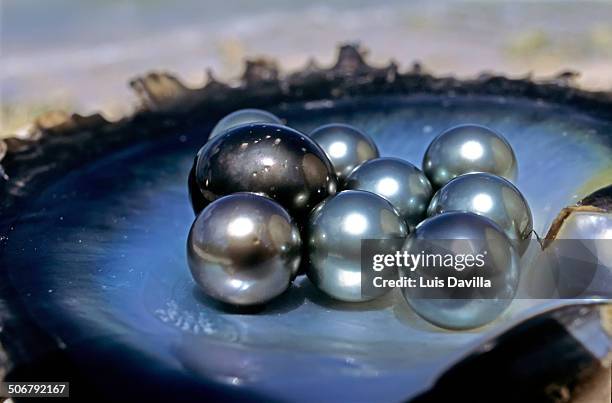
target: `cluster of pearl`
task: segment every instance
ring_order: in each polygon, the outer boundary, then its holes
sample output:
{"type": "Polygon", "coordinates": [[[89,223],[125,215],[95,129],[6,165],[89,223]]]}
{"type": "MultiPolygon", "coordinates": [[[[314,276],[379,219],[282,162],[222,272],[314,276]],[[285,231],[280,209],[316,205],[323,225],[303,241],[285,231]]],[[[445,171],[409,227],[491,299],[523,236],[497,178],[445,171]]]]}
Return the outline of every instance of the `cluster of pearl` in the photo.
{"type": "MultiPolygon", "coordinates": [[[[493,242],[500,252],[491,270],[502,273],[513,288],[518,277],[518,258],[524,251],[532,229],[532,217],[526,200],[511,182],[517,176],[517,162],[512,148],[501,135],[483,126],[465,125],[454,127],[438,135],[430,144],[423,159],[422,170],[402,159],[381,157],[375,142],[361,130],[345,124],[331,124],[320,127],[307,135],[283,125],[281,120],[268,112],[254,109],[236,111],[222,119],[212,131],[207,142],[197,154],[188,181],[192,205],[197,216],[191,228],[187,245],[189,267],[196,282],[206,294],[222,302],[242,306],[263,304],[284,292],[302,268],[319,289],[334,299],[355,302],[372,299],[361,292],[361,240],[367,239],[405,238],[404,248],[410,249],[413,240],[458,239],[475,239],[493,242]]],[[[408,289],[402,289],[407,301],[418,314],[439,326],[451,328],[468,328],[484,324],[496,318],[506,307],[512,297],[511,291],[491,298],[457,302],[419,298],[408,289]]]]}

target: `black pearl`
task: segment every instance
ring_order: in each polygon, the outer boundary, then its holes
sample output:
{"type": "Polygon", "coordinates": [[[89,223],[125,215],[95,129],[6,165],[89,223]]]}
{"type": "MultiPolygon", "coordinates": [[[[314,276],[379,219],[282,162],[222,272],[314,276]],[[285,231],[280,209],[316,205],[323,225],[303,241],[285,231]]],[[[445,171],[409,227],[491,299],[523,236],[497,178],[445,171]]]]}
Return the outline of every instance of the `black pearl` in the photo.
{"type": "Polygon", "coordinates": [[[305,135],[286,126],[271,124],[253,124],[239,126],[218,136],[208,143],[200,150],[195,172],[196,180],[204,199],[210,202],[224,195],[242,191],[246,191],[264,194],[274,199],[290,212],[294,218],[299,220],[308,216],[310,209],[327,197],[336,193],[336,180],[329,161],[319,146],[305,135]]]}
{"type": "Polygon", "coordinates": [[[310,137],[324,150],[331,162],[338,180],[342,183],[355,167],[365,161],[379,157],[379,152],[377,147],[373,140],[365,133],[350,125],[334,123],[319,127],[310,133],[310,137]]]}
{"type": "Polygon", "coordinates": [[[220,198],[209,205],[198,215],[190,230],[187,243],[187,251],[188,263],[194,280],[206,294],[215,299],[226,303],[243,306],[263,304],[284,292],[288,287],[299,266],[301,241],[297,228],[293,223],[288,213],[278,204],[269,198],[250,193],[242,192],[220,198]]]}
{"type": "Polygon", "coordinates": [[[423,161],[423,170],[434,187],[440,188],[457,176],[471,172],[486,172],[507,178],[512,181],[517,177],[517,163],[515,154],[507,140],[500,134],[486,127],[472,124],[467,124],[454,127],[438,135],[431,143],[425,153],[423,161]]]}

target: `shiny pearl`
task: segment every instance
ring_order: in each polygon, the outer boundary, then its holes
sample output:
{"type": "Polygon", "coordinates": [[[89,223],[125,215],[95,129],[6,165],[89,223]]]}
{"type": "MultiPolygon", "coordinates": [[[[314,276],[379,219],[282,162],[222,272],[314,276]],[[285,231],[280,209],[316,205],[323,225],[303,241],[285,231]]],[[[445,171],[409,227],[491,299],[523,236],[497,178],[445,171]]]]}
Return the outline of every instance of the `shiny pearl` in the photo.
{"type": "Polygon", "coordinates": [[[507,307],[516,293],[519,277],[519,257],[512,244],[500,227],[488,218],[467,212],[449,212],[432,217],[419,224],[404,245],[403,250],[412,255],[445,256],[472,255],[483,254],[484,267],[464,268],[460,271],[451,268],[435,266],[435,262],[430,264],[436,267],[419,267],[413,271],[400,266],[400,275],[414,278],[419,284],[421,276],[425,281],[437,278],[448,282],[449,277],[453,277],[468,280],[476,276],[483,276],[491,281],[491,288],[468,287],[459,289],[446,287],[431,288],[419,287],[403,287],[402,292],[406,300],[416,313],[428,321],[440,327],[452,329],[467,329],[482,326],[496,319],[507,307]]]}
{"type": "MultiPolygon", "coordinates": [[[[307,274],[310,280],[323,292],[336,299],[344,301],[364,301],[376,296],[365,297],[361,293],[361,239],[383,239],[405,237],[408,231],[405,223],[389,202],[377,195],[369,192],[348,189],[325,201],[314,209],[311,215],[308,228],[309,232],[308,243],[310,263],[307,274]]],[[[381,294],[386,290],[381,289],[381,294]]]]}
{"type": "Polygon", "coordinates": [[[356,168],[349,176],[346,181],[346,188],[364,190],[375,193],[385,198],[395,207],[410,226],[415,227],[425,216],[427,208],[432,195],[432,186],[423,172],[408,162],[397,158],[377,158],[365,162],[356,168]]]}
{"type": "Polygon", "coordinates": [[[274,199],[290,212],[294,218],[305,221],[311,209],[328,196],[336,193],[336,181],[329,161],[319,146],[311,139],[299,132],[285,126],[270,124],[239,125],[210,141],[200,150],[196,167],[196,180],[204,199],[210,202],[221,196],[241,191],[247,191],[264,194],[274,199]]]}
{"type": "Polygon", "coordinates": [[[187,243],[188,264],[194,280],[203,291],[212,298],[227,303],[241,306],[262,304],[281,294],[288,288],[291,278],[297,271],[299,265],[301,240],[297,228],[286,211],[271,199],[250,193],[237,193],[219,199],[207,206],[197,217],[190,230],[187,243]]]}
{"type": "Polygon", "coordinates": [[[512,181],[517,177],[517,164],[515,155],[510,145],[504,137],[490,129],[483,126],[468,124],[454,127],[437,136],[431,143],[425,153],[423,161],[423,170],[434,186],[439,188],[455,177],[470,172],[487,172],[504,177],[512,181]]]}
{"type": "Polygon", "coordinates": [[[329,158],[334,168],[334,170],[340,182],[343,182],[353,169],[361,163],[379,156],[379,152],[376,145],[370,137],[361,131],[349,125],[343,124],[329,124],[320,127],[311,132],[310,137],[318,143],[323,149],[329,158]]]}
{"type": "Polygon", "coordinates": [[[243,124],[256,123],[263,123],[282,124],[283,122],[276,116],[269,112],[258,109],[242,109],[233,112],[227,115],[218,122],[213,129],[209,137],[209,140],[232,128],[243,124]]]}
{"type": "Polygon", "coordinates": [[[532,214],[526,200],[517,188],[507,180],[498,176],[486,173],[470,173],[458,177],[450,181],[435,194],[428,209],[429,216],[450,211],[469,211],[490,218],[499,225],[513,242],[519,254],[523,254],[528,246],[533,226],[532,214]]]}

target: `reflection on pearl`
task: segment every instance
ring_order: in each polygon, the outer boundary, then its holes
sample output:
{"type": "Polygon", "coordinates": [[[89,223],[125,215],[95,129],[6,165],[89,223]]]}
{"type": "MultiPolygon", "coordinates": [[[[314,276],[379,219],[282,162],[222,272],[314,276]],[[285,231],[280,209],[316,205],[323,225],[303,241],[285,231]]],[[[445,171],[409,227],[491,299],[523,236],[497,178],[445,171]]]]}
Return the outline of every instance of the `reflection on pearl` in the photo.
{"type": "Polygon", "coordinates": [[[376,193],[384,197],[392,197],[398,192],[399,188],[399,184],[395,179],[391,178],[382,178],[376,186],[376,193]]]}
{"type": "Polygon", "coordinates": [[[367,218],[361,214],[357,213],[353,213],[344,218],[344,230],[348,233],[354,235],[359,235],[365,232],[367,228],[368,224],[367,222],[367,218]]]}
{"type": "Polygon", "coordinates": [[[471,160],[476,160],[482,156],[484,152],[482,145],[475,141],[467,141],[461,148],[461,153],[464,158],[471,160]]]}
{"type": "Polygon", "coordinates": [[[483,193],[475,195],[472,202],[472,206],[475,211],[485,213],[490,211],[493,206],[493,201],[490,195],[483,193]]]}
{"type": "Polygon", "coordinates": [[[245,217],[238,217],[230,222],[228,226],[228,235],[238,237],[243,237],[247,235],[253,231],[254,227],[254,223],[249,218],[245,217]]]}
{"type": "Polygon", "coordinates": [[[274,165],[274,160],[271,158],[267,157],[262,159],[262,164],[265,166],[269,167],[273,165],[274,165]]]}
{"type": "Polygon", "coordinates": [[[361,281],[361,272],[345,271],[340,271],[339,274],[339,279],[341,286],[346,287],[360,287],[361,281]]]}
{"type": "Polygon", "coordinates": [[[332,158],[341,158],[345,156],[347,151],[347,145],[341,142],[333,142],[329,147],[329,153],[332,158]]]}

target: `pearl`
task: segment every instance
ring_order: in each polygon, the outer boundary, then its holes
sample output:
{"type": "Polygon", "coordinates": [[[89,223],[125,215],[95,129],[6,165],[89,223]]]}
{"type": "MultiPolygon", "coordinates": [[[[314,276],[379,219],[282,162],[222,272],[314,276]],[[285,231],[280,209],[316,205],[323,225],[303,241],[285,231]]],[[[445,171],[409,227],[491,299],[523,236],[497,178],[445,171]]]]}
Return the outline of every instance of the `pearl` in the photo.
{"type": "Polygon", "coordinates": [[[415,226],[425,217],[428,205],[433,193],[431,184],[423,172],[408,162],[397,158],[376,158],[363,163],[350,174],[346,181],[346,188],[364,190],[378,194],[390,202],[411,227],[415,226]]]}
{"type": "Polygon", "coordinates": [[[369,136],[356,128],[349,125],[336,123],[326,125],[319,127],[310,133],[310,137],[318,143],[323,149],[332,163],[336,175],[341,183],[348,176],[353,169],[361,163],[379,156],[379,152],[377,146],[369,136]]]}
{"type": "Polygon", "coordinates": [[[227,115],[216,124],[209,136],[209,140],[234,127],[245,124],[254,123],[261,123],[284,124],[278,117],[271,113],[260,109],[240,109],[227,115]]]}
{"type": "MultiPolygon", "coordinates": [[[[309,233],[308,242],[310,264],[307,273],[310,280],[322,291],[333,298],[344,301],[366,301],[379,295],[363,296],[361,292],[361,239],[383,239],[405,237],[408,232],[406,224],[388,201],[373,193],[357,190],[348,190],[326,200],[314,209],[310,217],[308,228],[309,233]]],[[[381,294],[387,290],[380,289],[381,294]]]]}
{"type": "Polygon", "coordinates": [[[315,142],[296,130],[284,126],[272,124],[252,124],[235,127],[205,144],[199,153],[195,171],[196,181],[201,193],[206,201],[210,202],[221,196],[241,191],[248,191],[267,195],[282,205],[300,222],[305,221],[311,209],[328,196],[336,193],[336,182],[330,162],[315,142]]]}
{"type": "Polygon", "coordinates": [[[428,209],[428,215],[430,216],[450,211],[467,211],[490,218],[501,227],[514,244],[518,252],[522,255],[528,247],[533,227],[533,221],[531,211],[527,202],[518,189],[507,180],[498,176],[486,173],[470,173],[457,177],[449,182],[437,192],[432,200],[428,209]]]}
{"type": "Polygon", "coordinates": [[[284,292],[288,287],[292,278],[297,272],[300,260],[301,239],[297,228],[286,211],[278,204],[269,198],[250,193],[242,192],[223,197],[211,203],[198,215],[190,230],[187,243],[187,254],[189,267],[194,280],[207,295],[221,302],[242,306],[263,304],[284,292]]]}
{"type": "Polygon", "coordinates": [[[511,242],[498,225],[488,218],[467,212],[450,212],[434,216],[419,224],[403,246],[403,251],[413,255],[433,256],[440,255],[465,256],[469,254],[476,258],[480,254],[483,263],[482,267],[464,267],[460,270],[446,267],[418,267],[415,271],[400,266],[400,276],[414,278],[417,283],[429,284],[444,281],[445,287],[402,287],[402,293],[408,303],[416,313],[428,321],[440,327],[452,329],[467,329],[482,326],[496,319],[510,304],[518,286],[519,276],[519,257],[511,242]],[[451,277],[467,281],[475,276],[482,276],[491,281],[491,288],[474,287],[458,288],[448,286],[449,282],[453,284],[451,277]]]}
{"type": "Polygon", "coordinates": [[[454,127],[438,135],[431,143],[425,153],[423,161],[423,170],[433,185],[439,188],[455,177],[470,172],[488,172],[514,181],[517,176],[517,163],[515,155],[510,145],[502,135],[484,126],[469,124],[454,127]]]}

